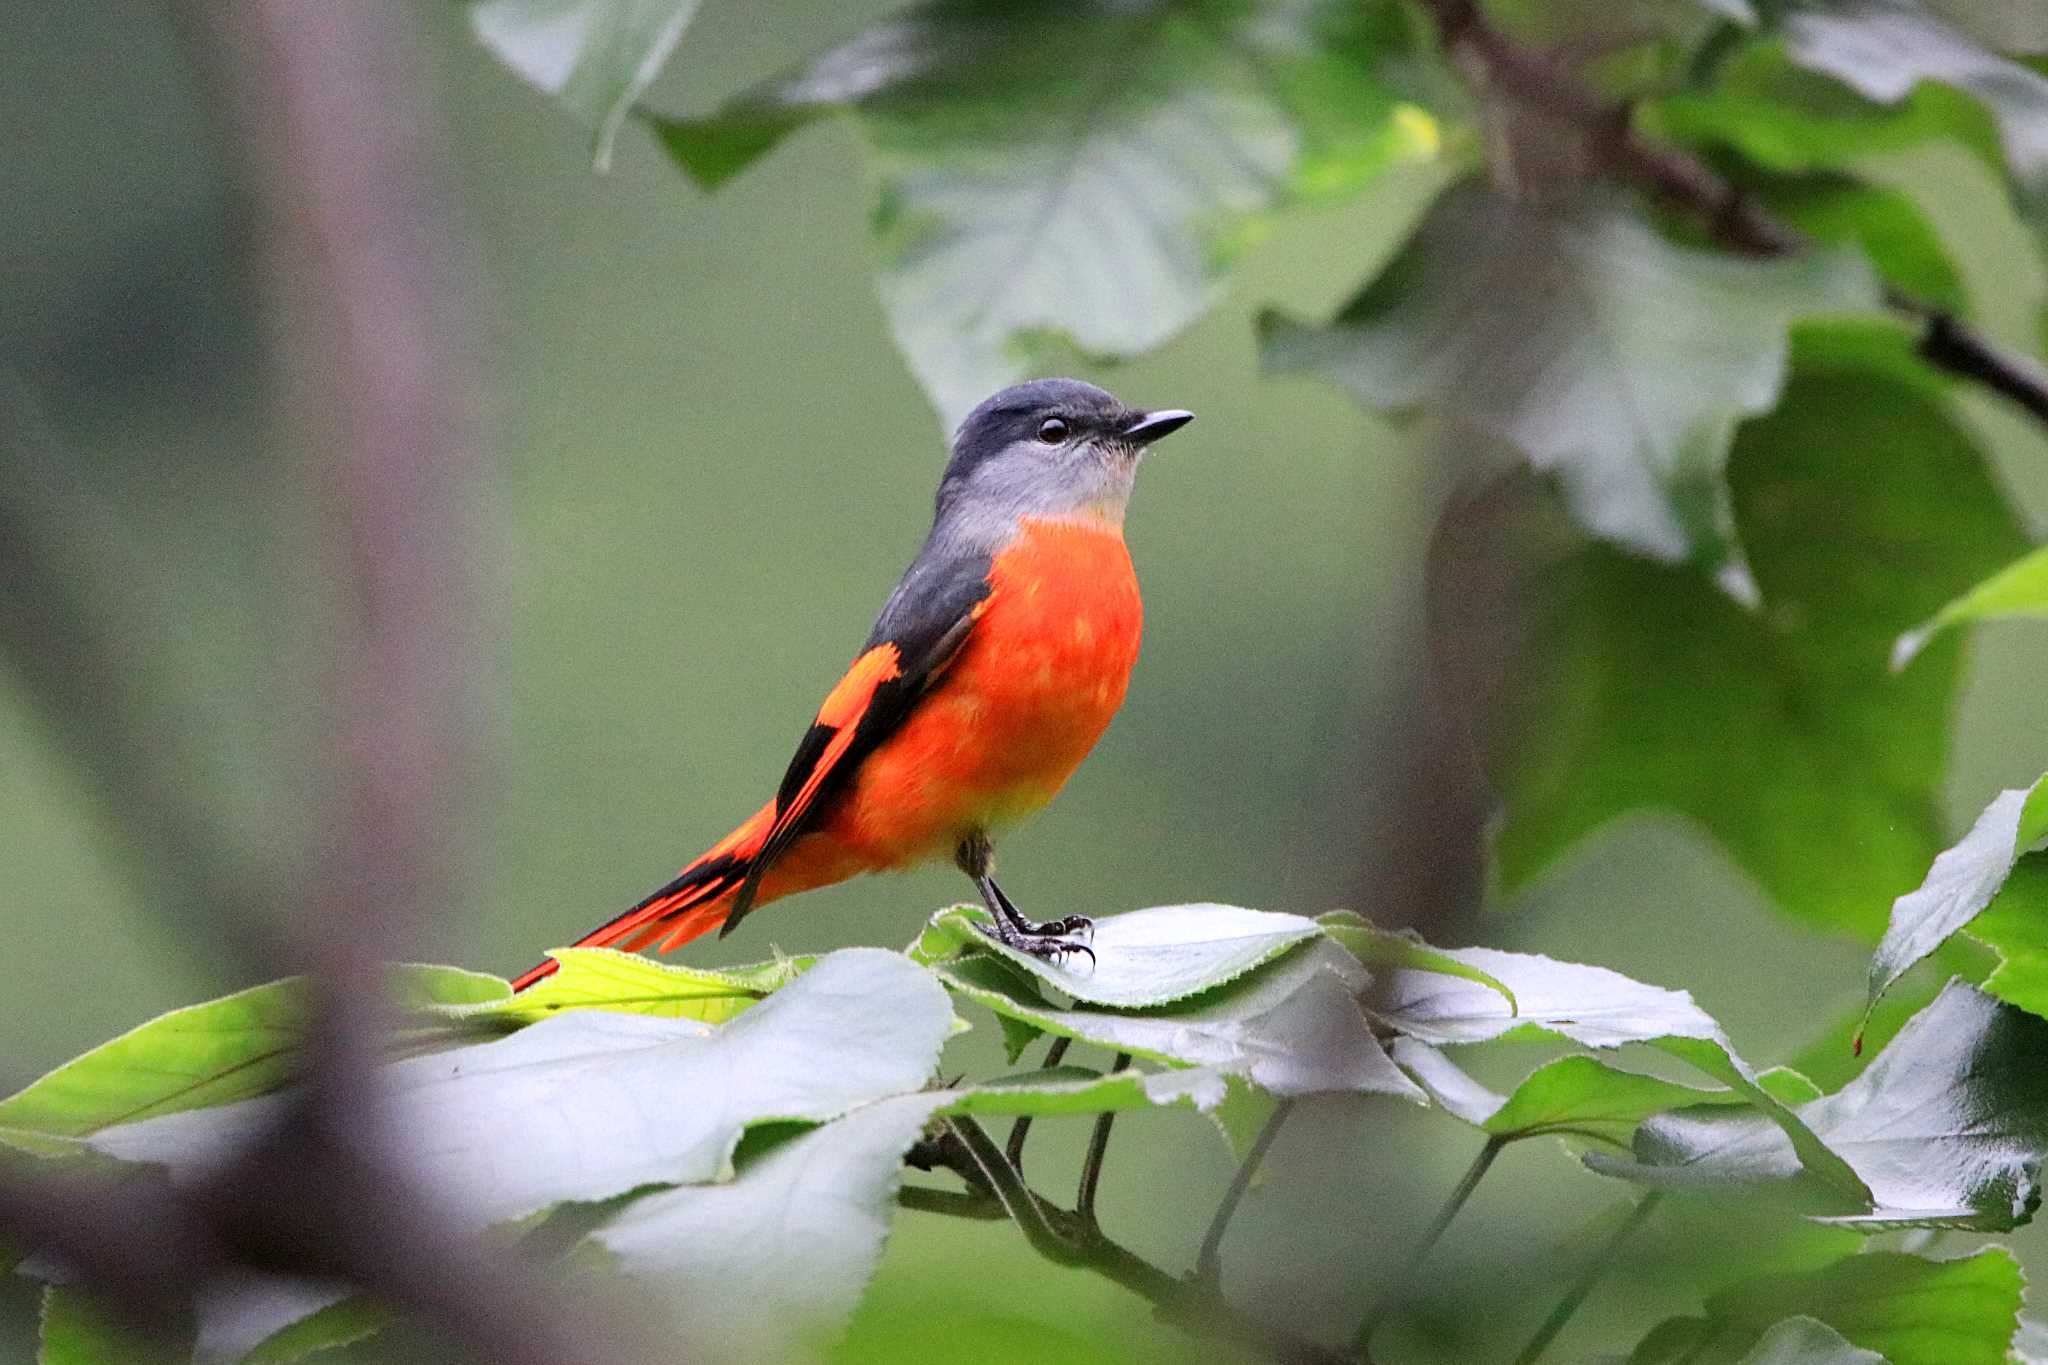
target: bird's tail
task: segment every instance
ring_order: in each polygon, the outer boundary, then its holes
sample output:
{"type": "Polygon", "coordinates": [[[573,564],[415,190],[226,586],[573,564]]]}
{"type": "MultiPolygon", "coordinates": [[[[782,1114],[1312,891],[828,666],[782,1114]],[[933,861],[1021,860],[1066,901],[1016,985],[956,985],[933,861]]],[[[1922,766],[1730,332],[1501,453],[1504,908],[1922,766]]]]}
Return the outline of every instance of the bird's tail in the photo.
{"type": "MultiPolygon", "coordinates": [[[[773,826],[776,807],[770,802],[664,885],[635,905],[578,939],[573,947],[618,947],[634,952],[661,938],[659,950],[664,953],[719,926],[727,918],[738,890],[745,881],[773,826]]],[[[549,958],[512,981],[513,992],[522,991],[558,970],[558,963],[549,958]]]]}

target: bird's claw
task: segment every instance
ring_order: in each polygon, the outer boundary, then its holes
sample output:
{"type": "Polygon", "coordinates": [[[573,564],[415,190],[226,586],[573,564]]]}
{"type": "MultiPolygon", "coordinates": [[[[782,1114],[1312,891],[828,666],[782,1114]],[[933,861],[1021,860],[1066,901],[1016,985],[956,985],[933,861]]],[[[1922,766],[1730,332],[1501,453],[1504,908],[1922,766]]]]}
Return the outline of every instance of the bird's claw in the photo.
{"type": "Polygon", "coordinates": [[[1070,916],[1060,920],[1018,929],[999,922],[993,925],[977,925],[985,935],[1004,945],[1059,966],[1065,966],[1067,958],[1076,954],[1086,954],[1091,973],[1098,961],[1092,947],[1093,921],[1081,916],[1070,916]]]}

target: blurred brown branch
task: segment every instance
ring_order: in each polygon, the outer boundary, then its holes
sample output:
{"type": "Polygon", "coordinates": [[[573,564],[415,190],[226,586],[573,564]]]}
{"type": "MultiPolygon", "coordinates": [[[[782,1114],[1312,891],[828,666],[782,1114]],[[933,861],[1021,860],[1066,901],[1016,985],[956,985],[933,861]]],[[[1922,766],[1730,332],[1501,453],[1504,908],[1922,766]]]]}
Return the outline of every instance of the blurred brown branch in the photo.
{"type": "MultiPolygon", "coordinates": [[[[1731,251],[1759,257],[1807,250],[1810,239],[1777,218],[1738,185],[1686,150],[1653,142],[1635,129],[1631,104],[1603,98],[1580,81],[1567,62],[1521,43],[1492,25],[1474,0],[1421,0],[1438,24],[1439,40],[1448,55],[1518,103],[1577,130],[1586,137],[1591,155],[1622,178],[1647,188],[1668,205],[1697,220],[1713,239],[1731,251]]],[[[1957,316],[1893,290],[1885,298],[1892,311],[1922,328],[1918,354],[1932,366],[1995,391],[2048,423],[2048,370],[2027,357],[2004,350],[1957,316]]]]}
{"type": "MultiPolygon", "coordinates": [[[[402,11],[368,0],[253,0],[201,6],[197,26],[222,52],[222,86],[268,210],[282,314],[305,320],[289,350],[296,397],[318,399],[293,429],[329,433],[326,455],[346,607],[332,686],[331,839],[309,855],[298,907],[299,962],[273,961],[274,975],[304,965],[315,997],[305,1081],[277,1128],[195,1190],[174,1192],[154,1182],[42,1176],[0,1188],[0,1223],[13,1239],[45,1250],[118,1312],[158,1324],[182,1314],[213,1278],[240,1268],[342,1279],[405,1311],[468,1354],[504,1365],[552,1365],[614,1358],[608,1335],[564,1304],[529,1268],[489,1254],[408,1177],[383,1126],[375,1073],[383,1054],[382,964],[400,953],[418,919],[439,901],[438,854],[463,763],[474,630],[462,530],[477,462],[469,409],[472,387],[452,325],[463,318],[450,217],[415,36],[402,11]]],[[[0,626],[31,629],[24,613],[66,611],[72,604],[57,590],[17,602],[0,626]]],[[[248,944],[247,930],[219,906],[208,937],[248,944]]],[[[174,812],[180,804],[149,787],[134,798],[174,812]]]]}

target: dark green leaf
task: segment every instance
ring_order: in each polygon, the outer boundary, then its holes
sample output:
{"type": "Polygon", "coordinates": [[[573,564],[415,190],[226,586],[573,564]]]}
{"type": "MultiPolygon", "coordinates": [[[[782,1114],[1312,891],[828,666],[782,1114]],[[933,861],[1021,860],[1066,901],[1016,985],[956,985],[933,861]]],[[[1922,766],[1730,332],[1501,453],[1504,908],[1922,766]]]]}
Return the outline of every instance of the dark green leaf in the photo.
{"type": "Polygon", "coordinates": [[[939,970],[949,989],[1006,1017],[1020,1019],[1040,1030],[1162,1062],[1240,1077],[1276,1095],[1300,1095],[1333,1091],[1392,1093],[1419,1100],[1420,1092],[1393,1066],[1361,1016],[1356,998],[1366,975],[1344,951],[1329,943],[1309,942],[1245,976],[1168,1005],[1144,1010],[1098,1008],[1084,1003],[1062,1008],[1045,999],[1035,981],[991,956],[977,956],[941,965],[939,970]]]}
{"type": "Polygon", "coordinates": [[[69,1285],[51,1284],[43,1288],[37,1365],[170,1365],[191,1359],[192,1347],[189,1334],[181,1341],[174,1336],[150,1338],[126,1328],[111,1320],[99,1303],[82,1290],[69,1285]]]}
{"type": "Polygon", "coordinates": [[[1983,984],[1987,992],[2036,1015],[2048,1017],[2048,853],[2034,853],[2021,858],[1994,901],[1969,927],[1970,936],[1996,950],[2002,961],[1983,984]]]}
{"type": "Polygon", "coordinates": [[[1763,603],[1746,611],[1699,574],[1647,563],[1573,538],[1530,489],[1508,487],[1451,519],[1436,548],[1431,602],[1443,657],[1489,705],[1488,765],[1507,809],[1495,843],[1499,887],[1510,895],[1535,879],[1585,836],[1626,812],[1657,808],[1687,817],[1715,837],[1780,907],[1808,922],[1876,937],[1892,901],[1918,882],[1945,843],[1939,806],[1960,669],[1953,642],[1937,642],[1915,668],[1894,677],[1886,660],[1896,634],[2018,551],[2022,541],[1982,455],[1937,389],[1872,355],[1880,340],[1863,330],[1803,330],[1792,379],[1778,410],[1741,428],[1729,470],[1739,529],[1763,603]]]}
{"type": "Polygon", "coordinates": [[[2048,776],[2028,788],[2005,790],[1985,809],[1963,839],[1937,857],[1921,886],[1894,902],[1889,925],[1870,966],[1866,1014],[1897,979],[1970,922],[1994,899],[2021,853],[2048,836],[2048,776]]]}
{"type": "Polygon", "coordinates": [[[1790,323],[1801,317],[1874,307],[1877,290],[1867,268],[1843,252],[1774,261],[1741,260],[1668,242],[1616,201],[1592,199],[1553,209],[1534,209],[1469,180],[1445,193],[1392,264],[1325,328],[1268,320],[1265,357],[1273,370],[1322,372],[1370,407],[1397,412],[1430,405],[1515,444],[1535,468],[1557,473],[1577,521],[1598,536],[1661,559],[1719,565],[1730,557],[1731,518],[1722,476],[1735,424],[1774,405],[1784,380],[1790,323]]]}
{"type": "Polygon", "coordinates": [[[1893,1252],[1871,1252],[1849,1257],[1822,1271],[1747,1280],[1707,1299],[1707,1318],[1729,1336],[1759,1338],[1771,1325],[1793,1314],[1821,1320],[1857,1347],[1877,1352],[1892,1365],[2002,1365],[2020,1307],[2022,1278],[2018,1263],[2002,1248],[1989,1248],[1965,1258],[1938,1262],[1893,1252]]]}
{"type": "Polygon", "coordinates": [[[1784,1200],[1814,1216],[1868,1230],[1910,1225],[2005,1230],[2027,1221],[2040,1200],[2039,1171],[2048,1143],[2048,1022],[2001,1004],[1958,981],[1909,1023],[1867,1069],[1839,1092],[1797,1107],[1798,1118],[1867,1182],[1872,1197],[1863,1208],[1844,1209],[1837,1190],[1820,1190],[1800,1165],[1783,1131],[1760,1118],[1725,1109],[1682,1111],[1646,1121],[1635,1133],[1633,1162],[1589,1154],[1593,1169],[1659,1187],[1784,1200]]]}
{"type": "Polygon", "coordinates": [[[705,119],[663,121],[658,127],[671,154],[707,184],[729,177],[792,129],[827,111],[857,112],[881,183],[876,225],[884,256],[881,296],[912,367],[949,423],[990,392],[1034,369],[1033,343],[1058,334],[1097,356],[1128,356],[1154,348],[1209,307],[1263,214],[1292,201],[1350,191],[1394,163],[1434,153],[1434,121],[1398,101],[1381,69],[1409,48],[1408,25],[1396,6],[1347,0],[1142,0],[1062,0],[1025,6],[1002,0],[947,0],[890,19],[705,119]]]}
{"type": "Polygon", "coordinates": [[[2023,556],[1943,606],[1932,618],[1898,637],[1891,660],[1895,669],[1905,668],[1935,634],[1955,626],[1993,620],[2048,617],[2048,546],[2023,556]]]}
{"type": "Polygon", "coordinates": [[[1051,988],[1082,1002],[1124,1008],[1160,1005],[1192,996],[1237,978],[1297,944],[1322,936],[1317,922],[1298,916],[1207,903],[1143,909],[1096,920],[1093,964],[1084,955],[1058,965],[998,943],[975,926],[988,924],[987,912],[975,907],[956,907],[937,913],[912,949],[914,959],[932,964],[971,951],[996,955],[1051,988]]]}
{"type": "Polygon", "coordinates": [[[1798,175],[1744,177],[1744,184],[1770,211],[1815,241],[1861,249],[1887,285],[1905,292],[1920,302],[1960,314],[1969,312],[1963,280],[1936,229],[1912,199],[1897,189],[1876,185],[1836,172],[1812,172],[1798,175]]]}
{"type": "Polygon", "coordinates": [[[1586,1055],[1560,1058],[1533,1071],[1507,1097],[1491,1094],[1430,1046],[1405,1038],[1396,1041],[1394,1056],[1447,1109],[1491,1135],[1508,1141],[1546,1135],[1601,1142],[1626,1150],[1637,1125],[1653,1115],[1675,1109],[1714,1103],[1743,1104],[1743,1097],[1731,1090],[1707,1090],[1617,1068],[1586,1055]]]}
{"type": "Polygon", "coordinates": [[[556,98],[580,121],[593,130],[593,157],[598,171],[608,170],[615,134],[634,103],[659,74],[698,7],[699,0],[479,0],[469,9],[474,32],[499,58],[534,85],[556,98]]]}

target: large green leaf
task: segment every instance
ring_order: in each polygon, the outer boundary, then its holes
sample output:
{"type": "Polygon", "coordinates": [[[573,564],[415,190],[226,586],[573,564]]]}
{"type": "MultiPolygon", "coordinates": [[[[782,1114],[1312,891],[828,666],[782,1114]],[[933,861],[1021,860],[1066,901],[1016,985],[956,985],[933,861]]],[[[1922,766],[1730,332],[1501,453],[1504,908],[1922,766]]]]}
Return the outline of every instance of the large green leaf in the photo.
{"type": "Polygon", "coordinates": [[[2048,851],[2022,857],[1989,907],[1969,927],[1969,936],[1991,947],[1998,953],[2002,961],[1982,985],[1987,992],[2038,1016],[2048,1017],[2048,851]]]}
{"type": "Polygon", "coordinates": [[[1944,605],[1932,618],[1900,636],[1896,643],[1892,659],[1894,668],[1904,668],[1937,633],[1956,626],[2000,619],[2048,617],[2048,547],[2042,547],[2024,556],[1944,605]]]}
{"type": "Polygon", "coordinates": [[[1984,910],[2000,890],[2021,854],[2048,835],[2048,776],[2025,788],[2004,791],[1988,805],[1963,839],[1937,857],[1921,886],[1894,902],[1889,925],[1870,965],[1867,1013],[1896,980],[1984,910]]]}
{"type": "Polygon", "coordinates": [[[1427,944],[1414,930],[1385,930],[1351,911],[1336,911],[1317,917],[1325,935],[1368,966],[1398,966],[1459,976],[1497,991],[1512,1010],[1517,1006],[1512,991],[1477,968],[1427,944]]]}
{"type": "Polygon", "coordinates": [[[537,87],[558,99],[575,117],[593,130],[593,156],[598,170],[608,170],[614,137],[634,102],[657,77],[697,9],[699,0],[480,0],[470,8],[471,24],[479,39],[504,62],[537,87]]]}
{"type": "MultiPolygon", "coordinates": [[[[294,979],[257,986],[216,1000],[171,1011],[89,1051],[0,1102],[0,1127],[47,1135],[83,1136],[113,1124],[236,1101],[268,1093],[288,1083],[295,1073],[305,1028],[300,983],[294,979]]],[[[409,1006],[460,1005],[509,996],[509,987],[500,979],[449,967],[411,966],[393,969],[395,993],[409,1006]]]]}
{"type": "Polygon", "coordinates": [[[1148,1007],[1180,1000],[1229,982],[1302,942],[1322,936],[1317,922],[1298,916],[1208,903],[1145,909],[1101,918],[1095,922],[1092,962],[1083,954],[1056,964],[998,943],[976,926],[990,923],[985,910],[959,906],[935,914],[911,952],[917,960],[933,964],[969,951],[995,954],[1052,989],[1085,1003],[1116,1007],[1148,1007]]]}
{"type": "Polygon", "coordinates": [[[1593,1057],[1573,1056],[1557,1059],[1528,1074],[1507,1097],[1488,1091],[1436,1049],[1409,1037],[1396,1040],[1393,1057],[1448,1111],[1505,1142],[1546,1135],[1597,1142],[1627,1150],[1637,1125],[1651,1116],[1675,1109],[1711,1103],[1742,1103],[1742,1097],[1732,1090],[1707,1090],[1616,1067],[1593,1057]]]}
{"type": "Polygon", "coordinates": [[[1998,54],[1915,0],[1802,0],[1779,8],[1779,19],[1766,36],[1725,66],[1712,83],[1677,94],[1649,109],[1652,130],[1691,141],[1729,142],[1762,162],[1786,169],[1840,166],[1869,153],[1893,150],[1933,138],[1952,138],[1972,147],[2008,177],[2021,211],[2039,220],[2048,210],[2048,76],[1998,54]]]}
{"type": "MultiPolygon", "coordinates": [[[[1798,1316],[1819,1321],[1855,1346],[1877,1354],[1892,1365],[2004,1365],[2020,1307],[2023,1279],[2018,1263],[2003,1248],[1988,1248],[1965,1258],[1938,1262],[1895,1252],[1872,1252],[1848,1257],[1820,1270],[1748,1279],[1706,1299],[1704,1317],[1667,1320],[1651,1333],[1630,1357],[1630,1365],[1738,1365],[1786,1318],[1798,1316]]],[[[1817,1359],[1831,1363],[1843,1357],[1822,1355],[1817,1359]]]]}
{"type": "MultiPolygon", "coordinates": [[[[733,1147],[747,1126],[771,1120],[823,1120],[874,1099],[923,1087],[952,1025],[950,1001],[930,974],[895,953],[850,948],[830,955],[787,987],[723,1026],[593,1010],[560,1014],[498,1041],[387,1065],[385,1123],[414,1150],[417,1170],[467,1222],[480,1227],[527,1215],[557,1202],[602,1200],[647,1183],[714,1180],[727,1173],[733,1147]]],[[[276,1112],[277,1096],[102,1130],[93,1145],[118,1159],[167,1165],[176,1177],[202,1172],[276,1112]]]]}
{"type": "Polygon", "coordinates": [[[1370,1008],[1385,1024],[1411,1038],[1434,1045],[1475,1043],[1501,1038],[1561,1038],[1596,1048],[1644,1042],[1683,1060],[1737,1092],[1783,1133],[1817,1186],[1846,1201],[1867,1201],[1870,1192],[1840,1156],[1828,1150],[1737,1054],[1714,1020],[1695,1005],[1688,993],[1649,986],[1603,968],[1484,948],[1445,950],[1453,958],[1473,965],[1511,989],[1519,1007],[1511,1013],[1497,992],[1486,985],[1437,972],[1405,970],[1392,974],[1370,1008]]]}
{"type": "Polygon", "coordinates": [[[722,1024],[796,978],[816,960],[811,958],[780,959],[750,966],[720,970],[659,963],[640,956],[609,949],[564,948],[548,954],[560,965],[556,972],[525,991],[475,1003],[445,1006],[435,1012],[456,1020],[526,1024],[573,1009],[599,1009],[722,1024]]]}
{"type": "Polygon", "coordinates": [[[1395,260],[1325,328],[1268,319],[1264,353],[1271,369],[1324,373],[1369,407],[1396,412],[1431,406],[1510,441],[1539,470],[1556,472],[1577,521],[1598,536],[1658,558],[1718,565],[1728,558],[1732,525],[1723,471],[1737,420],[1770,409],[1784,382],[1790,323],[1801,317],[1866,309],[1876,304],[1875,282],[1860,261],[1833,251],[1774,261],[1743,260],[1668,242],[1618,200],[1593,197],[1542,209],[1510,199],[1474,180],[1445,192],[1395,260]]]}
{"type": "Polygon", "coordinates": [[[1688,818],[1716,838],[1779,907],[1808,922],[1877,937],[1892,901],[1917,883],[1945,844],[1939,805],[1961,663],[1953,641],[1938,641],[1912,670],[1893,676],[1886,660],[1896,634],[2017,552],[2023,543],[1982,455],[1936,386],[1913,381],[1900,343],[1854,329],[1803,330],[1783,403],[1739,431],[1729,469],[1738,527],[1763,602],[1746,611],[1700,574],[1649,563],[1572,537],[1535,490],[1507,486],[1448,521],[1436,548],[1431,608],[1444,660],[1486,704],[1487,765],[1506,808],[1494,847],[1501,890],[1522,889],[1588,834],[1627,812],[1658,809],[1688,818]]]}
{"type": "Polygon", "coordinates": [[[660,122],[665,145],[688,170],[709,185],[729,177],[795,127],[827,111],[857,112],[881,183],[874,225],[883,251],[882,299],[911,366],[949,423],[988,393],[1036,368],[1046,337],[1062,335],[1092,354],[1124,357],[1154,348],[1209,307],[1263,214],[1291,201],[1353,189],[1389,165],[1434,151],[1434,123],[1400,104],[1380,71],[1409,48],[1408,24],[1395,5],[1349,0],[1076,0],[939,0],[885,21],[795,72],[744,95],[709,118],[660,122]]]}
{"type": "Polygon", "coordinates": [[[2027,1221],[2040,1200],[2039,1173],[2048,1142],[2048,1023],[1957,982],[1911,1020],[1867,1069],[1838,1092],[1796,1107],[1798,1118],[1866,1181],[1872,1197],[1863,1208],[1843,1210],[1836,1190],[1818,1191],[1781,1129],[1754,1116],[1724,1109],[1682,1111],[1646,1121],[1635,1133],[1633,1162],[1591,1154],[1586,1159],[1595,1170],[1659,1187],[1725,1195],[1782,1199],[1831,1222],[1871,1230],[1910,1225],[2005,1230],[2027,1221]]]}
{"type": "Polygon", "coordinates": [[[1292,1096],[1336,1091],[1392,1093],[1419,1100],[1422,1095],[1392,1064],[1362,1017],[1355,997],[1366,975],[1349,955],[1331,943],[1310,942],[1241,978],[1151,1010],[1116,1010],[1080,1004],[1062,1008],[1045,999],[1036,980],[991,955],[976,956],[941,965],[941,978],[957,994],[1039,1030],[1170,1064],[1238,1076],[1273,1094],[1292,1096]]]}

